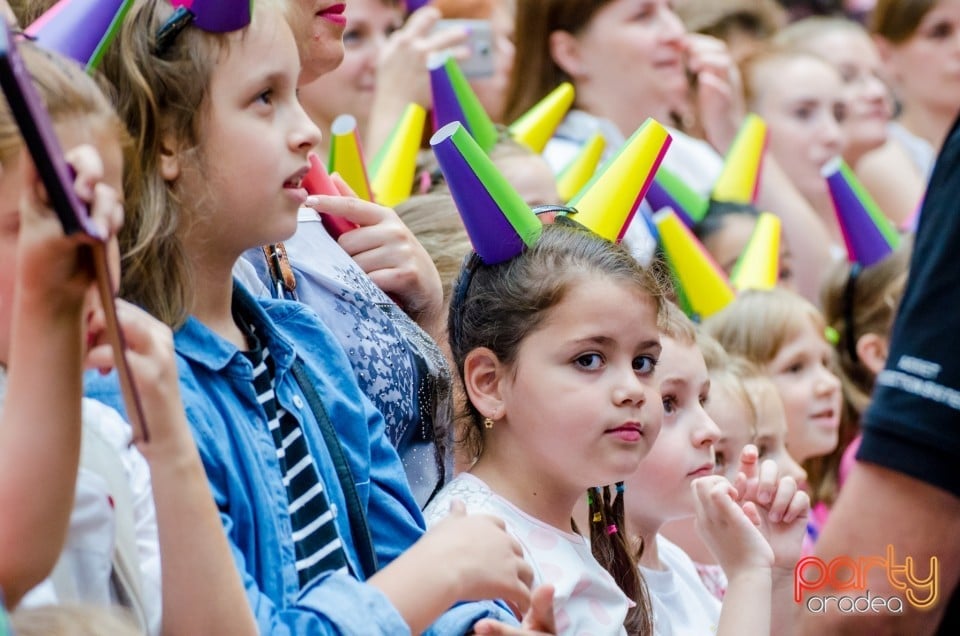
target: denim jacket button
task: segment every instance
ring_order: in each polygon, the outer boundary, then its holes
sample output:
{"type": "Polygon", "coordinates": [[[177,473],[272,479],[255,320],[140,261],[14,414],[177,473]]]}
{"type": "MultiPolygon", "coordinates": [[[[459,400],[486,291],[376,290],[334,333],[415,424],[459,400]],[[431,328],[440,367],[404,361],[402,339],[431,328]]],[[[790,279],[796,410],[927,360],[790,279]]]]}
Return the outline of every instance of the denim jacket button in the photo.
{"type": "Polygon", "coordinates": [[[298,395],[294,395],[293,398],[293,402],[294,406],[298,409],[302,409],[303,407],[303,402],[302,398],[298,395]]]}

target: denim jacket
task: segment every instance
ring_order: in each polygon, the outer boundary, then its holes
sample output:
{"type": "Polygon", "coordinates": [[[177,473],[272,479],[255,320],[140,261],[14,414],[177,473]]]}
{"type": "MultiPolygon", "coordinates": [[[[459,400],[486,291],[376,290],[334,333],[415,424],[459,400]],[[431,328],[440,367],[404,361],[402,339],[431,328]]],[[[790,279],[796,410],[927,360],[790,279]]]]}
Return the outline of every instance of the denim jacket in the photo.
{"type": "MultiPolygon", "coordinates": [[[[299,589],[287,499],[271,435],[252,385],[252,366],[239,350],[192,317],[175,335],[182,397],[216,503],[261,634],[407,634],[410,630],[386,597],[362,580],[362,574],[328,572],[299,589]]],[[[354,478],[361,504],[365,509],[379,565],[383,568],[409,547],[424,533],[424,521],[412,496],[396,452],[384,435],[384,419],[359,389],[344,352],[311,310],[298,302],[255,300],[238,284],[234,288],[235,298],[255,320],[260,340],[269,348],[276,364],[276,394],[280,405],[299,419],[331,503],[352,573],[362,572],[351,532],[343,492],[314,416],[290,369],[296,355],[300,356],[336,430],[354,478]]],[[[459,604],[443,615],[427,633],[442,635],[465,633],[479,619],[488,616],[515,623],[511,615],[493,602],[459,604]]],[[[89,374],[86,394],[122,410],[122,399],[115,375],[100,377],[89,374]]],[[[426,568],[443,566],[424,563],[426,568]]]]}

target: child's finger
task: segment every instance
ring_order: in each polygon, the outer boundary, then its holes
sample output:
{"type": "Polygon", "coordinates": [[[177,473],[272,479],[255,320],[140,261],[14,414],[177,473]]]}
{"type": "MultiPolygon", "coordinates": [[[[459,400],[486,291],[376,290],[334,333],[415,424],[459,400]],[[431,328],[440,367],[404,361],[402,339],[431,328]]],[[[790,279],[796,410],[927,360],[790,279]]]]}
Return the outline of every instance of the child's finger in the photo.
{"type": "Polygon", "coordinates": [[[760,464],[756,500],[763,505],[769,504],[773,499],[778,486],[779,468],[776,462],[772,460],[766,460],[760,464]]]}
{"type": "Polygon", "coordinates": [[[95,185],[104,178],[104,166],[99,154],[94,148],[88,145],[81,145],[73,148],[65,153],[65,158],[74,170],[76,177],[74,183],[75,191],[79,198],[88,204],[93,202],[95,185]]]}
{"type": "Polygon", "coordinates": [[[780,480],[779,484],[772,502],[769,508],[768,517],[772,522],[780,522],[785,512],[789,506],[798,488],[795,480],[791,476],[786,476],[780,480]]]}
{"type": "Polygon", "coordinates": [[[742,504],[741,508],[743,512],[748,519],[755,527],[760,528],[762,522],[758,508],[753,502],[748,501],[742,504]]]}
{"type": "Polygon", "coordinates": [[[782,523],[791,523],[798,519],[808,517],[810,506],[809,494],[799,489],[794,495],[782,518],[782,523]]]}

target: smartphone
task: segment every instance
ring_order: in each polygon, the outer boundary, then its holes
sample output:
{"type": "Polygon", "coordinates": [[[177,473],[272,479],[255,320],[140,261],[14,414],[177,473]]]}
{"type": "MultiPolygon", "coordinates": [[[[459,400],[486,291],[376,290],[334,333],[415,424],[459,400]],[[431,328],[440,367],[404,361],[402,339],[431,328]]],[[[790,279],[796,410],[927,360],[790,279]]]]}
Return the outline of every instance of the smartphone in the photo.
{"type": "Polygon", "coordinates": [[[67,163],[48,114],[18,51],[6,20],[0,20],[0,85],[16,121],[46,190],[51,204],[66,234],[82,232],[96,239],[89,248],[91,265],[96,275],[98,288],[105,314],[108,336],[114,349],[116,367],[130,422],[136,439],[148,440],[148,433],[141,403],[124,355],[125,348],[114,301],[113,287],[109,269],[105,239],[91,222],[87,208],[75,194],[73,172],[67,163]]]}
{"type": "Polygon", "coordinates": [[[495,70],[495,43],[491,23],[487,20],[457,19],[439,20],[434,27],[434,31],[454,28],[465,30],[468,35],[466,46],[470,52],[469,57],[463,60],[458,60],[458,64],[466,77],[471,78],[478,78],[491,77],[495,70]]]}

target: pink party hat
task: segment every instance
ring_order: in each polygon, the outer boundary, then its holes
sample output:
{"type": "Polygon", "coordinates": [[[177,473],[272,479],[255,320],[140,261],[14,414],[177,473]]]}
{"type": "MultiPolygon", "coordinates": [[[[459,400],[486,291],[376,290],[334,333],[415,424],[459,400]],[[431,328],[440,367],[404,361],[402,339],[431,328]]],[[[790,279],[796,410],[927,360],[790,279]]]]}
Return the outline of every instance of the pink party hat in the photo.
{"type": "Polygon", "coordinates": [[[653,210],[660,210],[666,208],[672,209],[684,223],[688,227],[692,228],[704,218],[709,208],[709,201],[692,189],[679,177],[662,165],[658,170],[648,190],[646,197],[648,202],[653,210]]]}
{"type": "Polygon", "coordinates": [[[566,202],[572,199],[590,180],[594,175],[599,164],[606,146],[606,141],[602,134],[598,132],[588,139],[577,155],[560,173],[557,177],[557,188],[560,200],[566,202]]]}
{"type": "Polygon", "coordinates": [[[453,122],[443,127],[433,135],[430,142],[475,251],[484,263],[493,265],[507,261],[521,253],[525,248],[534,245],[542,232],[542,224],[521,197],[496,168],[485,152],[470,135],[461,123],[453,122]]]}
{"type": "Polygon", "coordinates": [[[574,86],[568,82],[563,82],[507,128],[512,138],[518,142],[527,146],[535,153],[542,153],[551,138],[573,104],[575,97],[574,86]]]}
{"type": "Polygon", "coordinates": [[[341,115],[334,120],[331,126],[331,140],[327,167],[329,171],[338,173],[358,197],[366,201],[374,201],[366,169],[361,144],[359,138],[356,119],[350,115],[341,115]]]}
{"type": "MultiPolygon", "coordinates": [[[[314,153],[309,153],[308,158],[310,165],[310,170],[303,180],[302,185],[310,195],[319,195],[340,196],[340,192],[330,177],[320,158],[314,153]]],[[[344,233],[358,227],[355,223],[341,217],[329,214],[318,212],[321,220],[330,235],[335,239],[344,233]]]]}
{"type": "Polygon", "coordinates": [[[486,112],[453,56],[448,53],[432,57],[428,62],[433,100],[433,114],[435,130],[457,120],[464,124],[470,134],[485,152],[490,152],[499,137],[496,127],[486,112]]]}
{"type": "Polygon", "coordinates": [[[751,205],[755,202],[759,188],[762,164],[767,138],[765,121],[757,115],[750,113],[744,120],[736,137],[725,158],[724,165],[720,175],[714,186],[711,198],[716,201],[746,205],[751,205]]]}
{"type": "Polygon", "coordinates": [[[566,215],[572,220],[612,242],[618,242],[623,236],[642,200],[671,142],[671,136],[663,126],[653,119],[647,119],[627,141],[616,155],[606,162],[599,172],[568,204],[576,210],[566,215]]]}
{"type": "Polygon", "coordinates": [[[723,271],[716,263],[692,232],[673,210],[667,209],[655,213],[654,219],[658,232],[661,246],[675,281],[679,304],[690,317],[696,321],[706,318],[722,309],[734,299],[735,293],[723,271]]]}
{"type": "Polygon", "coordinates": [[[850,262],[859,262],[863,267],[867,267],[881,260],[898,247],[900,243],[900,237],[892,223],[881,211],[851,170],[841,158],[836,158],[823,166],[822,173],[827,182],[837,216],[844,238],[850,262]]]}
{"type": "Polygon", "coordinates": [[[748,289],[766,290],[775,287],[779,278],[779,270],[781,231],[781,223],[779,217],[769,212],[763,212],[759,217],[747,245],[732,269],[730,279],[733,286],[738,292],[748,289]]]}
{"type": "Polygon", "coordinates": [[[375,157],[371,167],[371,185],[375,200],[382,205],[393,208],[411,196],[416,169],[417,160],[426,120],[426,111],[419,104],[411,103],[406,108],[402,116],[382,148],[375,157]]]}
{"type": "Polygon", "coordinates": [[[61,0],[26,28],[25,34],[36,41],[38,45],[46,49],[55,51],[78,62],[90,71],[97,68],[108,46],[118,34],[124,17],[134,0],[61,0]]]}

